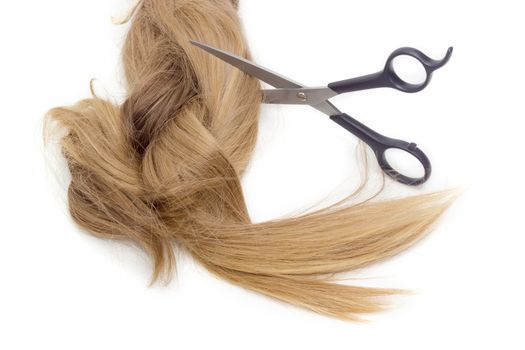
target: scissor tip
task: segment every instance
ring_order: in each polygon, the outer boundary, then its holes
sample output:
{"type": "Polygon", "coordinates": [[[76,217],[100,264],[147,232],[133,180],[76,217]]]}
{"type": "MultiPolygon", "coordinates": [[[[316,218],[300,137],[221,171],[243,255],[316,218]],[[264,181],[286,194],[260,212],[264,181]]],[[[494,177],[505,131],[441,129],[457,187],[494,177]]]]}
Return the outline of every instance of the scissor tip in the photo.
{"type": "Polygon", "coordinates": [[[190,40],[190,43],[195,46],[199,47],[199,48],[209,52],[214,49],[214,48],[206,44],[199,42],[195,40],[190,40]]]}
{"type": "Polygon", "coordinates": [[[190,40],[190,43],[195,46],[202,48],[206,48],[209,46],[205,44],[195,40],[190,40]]]}

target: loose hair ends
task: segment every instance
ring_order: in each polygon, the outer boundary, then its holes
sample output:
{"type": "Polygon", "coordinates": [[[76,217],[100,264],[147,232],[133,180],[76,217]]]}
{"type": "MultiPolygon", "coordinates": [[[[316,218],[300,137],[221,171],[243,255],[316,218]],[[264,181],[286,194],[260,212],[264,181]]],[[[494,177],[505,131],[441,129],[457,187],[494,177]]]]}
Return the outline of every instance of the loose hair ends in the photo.
{"type": "Polygon", "coordinates": [[[352,205],[343,202],[302,216],[261,223],[251,223],[240,182],[255,145],[261,97],[259,82],[191,45],[190,40],[198,40],[248,58],[249,54],[237,15],[237,0],[142,0],[134,10],[131,25],[122,53],[128,92],[126,100],[120,106],[95,96],[68,107],[53,108],[47,116],[67,132],[59,141],[71,175],[68,193],[69,210],[76,223],[89,232],[99,237],[131,241],[146,251],[153,260],[153,280],[169,278],[175,265],[174,243],[188,251],[210,271],[233,283],[320,313],[346,319],[358,319],[360,314],[381,310],[384,305],[383,297],[398,292],[394,290],[351,286],[338,283],[328,276],[361,268],[399,253],[424,236],[453,200],[453,192],[443,192],[385,201],[368,201],[352,205]]]}

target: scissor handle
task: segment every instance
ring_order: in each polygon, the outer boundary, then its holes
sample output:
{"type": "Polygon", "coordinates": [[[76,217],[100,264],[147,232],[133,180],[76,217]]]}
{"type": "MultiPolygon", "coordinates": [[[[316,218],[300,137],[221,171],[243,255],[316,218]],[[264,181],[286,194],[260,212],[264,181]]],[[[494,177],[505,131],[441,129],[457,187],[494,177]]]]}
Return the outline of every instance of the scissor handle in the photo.
{"type": "Polygon", "coordinates": [[[411,143],[404,141],[387,137],[378,133],[346,114],[342,114],[329,117],[335,122],[362,140],[370,146],[374,152],[378,162],[383,171],[389,176],[395,180],[403,184],[413,186],[419,185],[427,181],[431,174],[431,163],[427,156],[419,149],[415,143],[411,143]],[[421,164],[424,170],[424,175],[420,177],[416,178],[405,175],[399,172],[391,166],[386,157],[386,152],[390,149],[398,149],[408,153],[417,159],[421,164]]]}
{"type": "Polygon", "coordinates": [[[409,47],[405,47],[394,50],[388,58],[383,71],[359,77],[331,83],[327,86],[339,94],[355,91],[384,87],[388,87],[409,93],[414,93],[423,90],[429,83],[434,71],[444,66],[449,60],[452,54],[453,48],[449,48],[444,58],[440,60],[436,60],[432,59],[417,49],[409,47]],[[426,79],[421,83],[417,84],[409,83],[404,80],[395,72],[394,63],[395,58],[402,55],[410,56],[418,60],[425,70],[426,74],[426,79]]]}

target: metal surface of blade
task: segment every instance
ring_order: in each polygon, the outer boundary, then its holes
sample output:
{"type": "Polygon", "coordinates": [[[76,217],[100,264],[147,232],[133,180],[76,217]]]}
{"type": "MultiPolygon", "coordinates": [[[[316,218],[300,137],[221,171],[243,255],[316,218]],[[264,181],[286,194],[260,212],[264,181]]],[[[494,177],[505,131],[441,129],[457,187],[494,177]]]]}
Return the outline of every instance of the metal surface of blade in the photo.
{"type": "MultiPolygon", "coordinates": [[[[205,44],[191,40],[191,43],[244,72],[257,78],[276,88],[308,88],[305,86],[281,75],[249,61],[243,58],[205,44]]],[[[330,102],[326,100],[315,105],[310,106],[329,116],[339,115],[343,113],[330,102]]]]}
{"type": "Polygon", "coordinates": [[[192,40],[191,43],[233,66],[246,73],[263,81],[272,86],[280,88],[301,88],[303,85],[265,68],[243,58],[205,44],[192,40]]]}
{"type": "Polygon", "coordinates": [[[344,114],[339,110],[329,101],[324,101],[317,105],[310,106],[325,114],[329,116],[334,116],[344,114]]]}
{"type": "Polygon", "coordinates": [[[312,106],[317,105],[337,95],[337,93],[328,87],[321,87],[317,88],[294,88],[290,89],[286,88],[268,89],[262,90],[264,94],[264,103],[275,104],[289,104],[310,105],[312,106]]]}

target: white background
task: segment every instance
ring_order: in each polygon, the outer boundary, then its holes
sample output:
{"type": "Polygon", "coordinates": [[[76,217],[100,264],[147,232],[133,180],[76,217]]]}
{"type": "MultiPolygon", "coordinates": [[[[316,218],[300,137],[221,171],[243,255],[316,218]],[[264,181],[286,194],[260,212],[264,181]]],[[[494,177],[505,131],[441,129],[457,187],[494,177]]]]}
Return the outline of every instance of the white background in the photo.
{"type": "MultiPolygon", "coordinates": [[[[178,261],[178,274],[172,285],[148,287],[149,266],[145,255],[127,246],[95,239],[76,228],[68,216],[63,183],[58,182],[45,163],[41,142],[41,120],[47,109],[88,97],[89,79],[96,78],[97,89],[114,98],[123,98],[119,51],[127,27],[111,25],[110,16],[124,12],[129,1],[34,0],[4,2],[0,11],[0,96],[2,120],[2,138],[0,269],[0,349],[277,349],[282,348],[321,349],[438,349],[451,348],[524,349],[524,206],[523,159],[525,55],[523,10],[520,1],[365,1],[243,0],[240,12],[255,61],[311,86],[379,70],[390,52],[399,46],[414,46],[438,59],[450,44],[456,49],[449,65],[436,73],[428,89],[415,95],[384,89],[339,96],[332,101],[341,109],[389,136],[417,142],[433,161],[434,172],[428,184],[415,190],[389,183],[388,193],[399,195],[459,186],[467,189],[430,236],[405,253],[382,264],[349,275],[375,285],[412,289],[413,296],[396,298],[392,310],[368,317],[369,323],[348,323],[318,315],[244,290],[217,279],[184,255],[178,261]]],[[[243,182],[253,221],[260,221],[286,215],[323,199],[347,195],[358,182],[358,166],[354,156],[356,139],[314,109],[292,106],[266,106],[261,117],[259,143],[250,169],[243,182]]]]}

